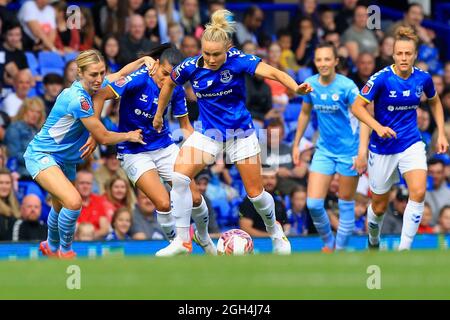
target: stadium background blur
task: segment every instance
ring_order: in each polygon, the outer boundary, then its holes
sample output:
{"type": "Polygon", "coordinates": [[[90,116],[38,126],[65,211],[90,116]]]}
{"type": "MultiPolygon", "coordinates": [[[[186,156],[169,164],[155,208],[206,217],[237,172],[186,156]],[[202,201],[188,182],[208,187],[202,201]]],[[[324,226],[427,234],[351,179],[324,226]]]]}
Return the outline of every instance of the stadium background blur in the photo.
{"type": "MultiPolygon", "coordinates": [[[[413,26],[420,38],[417,66],[430,72],[444,107],[447,138],[450,138],[450,6],[443,1],[421,1],[425,6],[408,6],[407,1],[322,1],[318,0],[245,2],[218,0],[214,1],[188,0],[116,0],[76,2],[81,8],[81,28],[69,28],[74,16],[65,14],[69,2],[45,0],[11,1],[0,0],[1,37],[0,56],[1,95],[0,102],[0,241],[34,241],[46,239],[46,220],[49,209],[48,196],[30,177],[25,168],[22,155],[28,143],[39,130],[60,91],[76,79],[76,66],[73,61],[79,51],[97,47],[105,56],[109,70],[113,72],[159,43],[171,42],[187,56],[199,54],[201,32],[212,11],[225,6],[233,12],[238,25],[234,40],[236,46],[246,52],[260,56],[268,63],[289,73],[300,83],[314,72],[313,57],[315,46],[322,41],[332,41],[338,49],[340,60],[338,72],[351,77],[360,89],[374,72],[392,63],[393,34],[396,27],[405,24],[413,26]],[[367,30],[367,5],[381,5],[381,30],[367,30]],[[35,9],[38,3],[43,10],[35,9]]],[[[258,129],[267,129],[268,139],[264,131],[258,131],[263,150],[264,182],[266,190],[275,196],[277,206],[276,215],[289,236],[304,236],[316,233],[306,208],[306,187],[309,167],[318,133],[314,116],[300,145],[302,163],[295,168],[292,162],[291,148],[302,100],[277,83],[248,77],[246,81],[247,91],[247,105],[258,129]],[[275,136],[279,143],[272,146],[270,137],[275,136]]],[[[116,157],[115,147],[100,146],[92,158],[80,167],[75,184],[83,199],[83,206],[75,238],[82,241],[136,239],[159,240],[165,237],[156,220],[153,204],[140,192],[134,192],[116,157]],[[125,225],[115,223],[124,211],[128,212],[125,225]],[[116,231],[126,229],[126,237],[116,231]]],[[[196,182],[206,197],[211,215],[210,232],[216,237],[224,230],[240,226],[254,237],[265,235],[262,221],[247,202],[244,188],[236,168],[224,159],[218,159],[217,163],[197,175],[196,182]]],[[[424,99],[417,111],[419,127],[427,147],[429,170],[425,211],[419,233],[441,234],[450,232],[450,156],[434,154],[435,127],[424,99]]],[[[401,183],[394,187],[382,234],[400,234],[403,214],[408,197],[407,191],[401,183]]],[[[366,234],[366,210],[370,200],[367,177],[362,175],[357,192],[355,234],[366,234]]],[[[337,179],[333,179],[326,201],[327,210],[335,231],[338,224],[337,179]]],[[[119,101],[110,101],[104,109],[102,121],[109,130],[117,130],[119,101]]],[[[199,114],[193,89],[186,86],[190,119],[194,124],[199,114]]],[[[176,121],[171,121],[172,130],[177,128],[176,121]]]]}

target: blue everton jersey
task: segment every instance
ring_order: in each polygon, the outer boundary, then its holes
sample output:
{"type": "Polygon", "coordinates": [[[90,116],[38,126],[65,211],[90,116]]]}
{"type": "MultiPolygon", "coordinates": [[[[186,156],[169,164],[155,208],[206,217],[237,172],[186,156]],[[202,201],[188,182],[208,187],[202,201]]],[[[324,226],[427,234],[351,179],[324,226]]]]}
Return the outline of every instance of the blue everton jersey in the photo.
{"type": "Polygon", "coordinates": [[[85,128],[80,119],[94,115],[93,103],[91,97],[88,92],[84,89],[79,81],[75,81],[70,87],[63,90],[57,98],[53,107],[47,119],[39,133],[33,139],[29,145],[30,151],[45,152],[50,153],[56,160],[67,163],[79,163],[83,161],[80,157],[81,153],[79,150],[86,142],[89,136],[89,131],[85,128]]]}
{"type": "MultiPolygon", "coordinates": [[[[161,132],[159,134],[153,127],[152,122],[157,109],[160,90],[152,77],[149,76],[147,67],[143,67],[127,76],[120,79],[115,82],[107,85],[113,90],[117,97],[121,97],[119,112],[119,132],[126,132],[141,129],[146,146],[139,143],[125,142],[118,144],[118,152],[128,154],[132,154],[164,148],[173,143],[170,133],[168,123],[165,117],[169,108],[166,109],[164,116],[164,124],[161,132]]],[[[177,86],[174,91],[171,101],[172,111],[175,117],[181,117],[187,115],[187,108],[184,90],[181,86],[177,86]]]]}
{"type": "Polygon", "coordinates": [[[414,67],[410,76],[407,80],[404,79],[395,74],[393,66],[389,66],[371,76],[369,80],[361,90],[360,96],[368,102],[374,101],[374,107],[375,119],[383,126],[391,127],[397,134],[397,138],[385,139],[380,138],[375,131],[372,132],[369,145],[369,149],[373,152],[379,154],[395,154],[403,151],[413,144],[421,140],[421,135],[417,125],[417,114],[416,110],[419,106],[420,102],[420,98],[423,92],[429,98],[433,98],[436,94],[431,76],[426,72],[414,67]]]}
{"type": "Polygon", "coordinates": [[[353,156],[357,154],[359,142],[359,122],[350,111],[350,107],[356,99],[359,91],[355,83],[343,75],[337,74],[334,80],[328,85],[322,85],[319,81],[319,73],[304,80],[312,86],[313,91],[303,97],[303,102],[311,104],[317,115],[319,132],[320,134],[317,144],[317,148],[332,155],[353,156]]]}
{"type": "Polygon", "coordinates": [[[193,90],[196,95],[199,108],[199,121],[201,121],[201,132],[204,133],[208,130],[219,130],[224,140],[236,136],[235,131],[239,129],[246,131],[255,129],[250,114],[245,105],[246,100],[245,77],[245,72],[253,76],[257,66],[262,59],[253,55],[244,54],[235,48],[231,48],[227,53],[226,62],[217,70],[211,70],[203,67],[203,57],[199,56],[188,58],[174,68],[171,74],[171,78],[176,84],[181,85],[187,81],[191,82],[193,90]]]}

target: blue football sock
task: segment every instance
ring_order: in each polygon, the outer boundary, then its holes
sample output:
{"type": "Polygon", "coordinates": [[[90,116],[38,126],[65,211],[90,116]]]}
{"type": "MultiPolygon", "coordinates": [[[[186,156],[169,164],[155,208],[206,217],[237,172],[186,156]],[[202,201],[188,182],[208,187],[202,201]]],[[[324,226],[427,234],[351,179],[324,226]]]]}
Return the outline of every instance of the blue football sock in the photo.
{"type": "Polygon", "coordinates": [[[52,206],[51,209],[49,213],[47,221],[48,229],[48,233],[47,242],[50,249],[54,252],[58,250],[60,245],[60,239],[58,227],[58,214],[54,209],[52,206]]]}
{"type": "Polygon", "coordinates": [[[355,227],[355,201],[348,201],[340,199],[338,200],[339,212],[339,225],[336,236],[336,249],[339,250],[345,249],[348,244],[349,237],[352,234],[355,227]]]}
{"type": "Polygon", "coordinates": [[[60,239],[60,247],[62,252],[65,253],[72,250],[72,245],[74,233],[75,232],[76,222],[80,214],[81,209],[77,210],[70,210],[66,208],[62,208],[59,214],[58,223],[60,239]]]}
{"type": "Polygon", "coordinates": [[[307,198],[307,206],[317,231],[327,247],[334,250],[335,241],[334,236],[331,229],[330,222],[328,216],[324,207],[324,199],[319,199],[307,198]]]}

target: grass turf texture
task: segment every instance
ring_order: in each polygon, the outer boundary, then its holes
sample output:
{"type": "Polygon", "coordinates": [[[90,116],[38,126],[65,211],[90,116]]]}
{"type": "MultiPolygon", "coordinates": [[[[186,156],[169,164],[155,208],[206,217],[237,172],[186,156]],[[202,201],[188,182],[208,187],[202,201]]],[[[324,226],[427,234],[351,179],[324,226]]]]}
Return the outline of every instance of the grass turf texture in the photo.
{"type": "Polygon", "coordinates": [[[450,278],[449,274],[450,256],[448,251],[430,251],[388,252],[361,252],[326,254],[320,253],[299,253],[289,256],[259,255],[239,257],[213,257],[198,255],[170,258],[112,256],[94,259],[79,259],[71,261],[52,260],[10,261],[0,261],[0,299],[176,299],[359,299],[450,299],[450,278]],[[65,283],[70,275],[66,272],[69,265],[79,265],[81,272],[81,290],[68,290],[65,283]],[[381,270],[381,290],[368,290],[366,283],[371,274],[367,273],[367,268],[371,265],[378,265],[381,270]]]}

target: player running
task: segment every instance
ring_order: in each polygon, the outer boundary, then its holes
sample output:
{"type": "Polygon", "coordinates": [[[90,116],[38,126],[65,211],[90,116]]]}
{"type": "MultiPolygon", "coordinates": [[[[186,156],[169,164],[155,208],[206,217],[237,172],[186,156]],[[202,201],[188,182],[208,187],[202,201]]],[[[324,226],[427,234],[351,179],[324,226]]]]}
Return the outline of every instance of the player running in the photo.
{"type": "Polygon", "coordinates": [[[352,108],[354,115],[374,130],[370,137],[368,167],[370,186],[372,193],[372,203],[368,209],[369,248],[379,248],[380,232],[384,216],[388,204],[390,187],[399,180],[397,167],[405,180],[409,191],[409,199],[403,217],[403,223],[399,250],[408,250],[411,246],[421,220],[424,209],[424,200],[426,189],[427,162],[424,144],[421,139],[421,135],[417,125],[417,114],[416,110],[419,106],[421,95],[425,92],[437,126],[438,134],[436,149],[438,153],[446,153],[449,145],[444,132],[444,121],[442,104],[433,84],[431,76],[426,72],[414,66],[417,54],[418,37],[411,28],[401,27],[397,30],[394,46],[394,64],[381,70],[373,75],[362,89],[352,108]],[[374,117],[364,108],[373,100],[374,106],[374,117]]]}
{"type": "MultiPolygon", "coordinates": [[[[310,84],[314,91],[304,97],[292,152],[294,164],[299,165],[299,144],[310,118],[313,107],[317,114],[320,135],[313,158],[308,179],[307,200],[307,205],[315,226],[325,245],[322,250],[326,252],[343,249],[347,246],[349,237],[354,230],[355,220],[354,209],[355,205],[354,198],[358,181],[358,173],[353,166],[353,162],[359,151],[359,121],[351,114],[350,109],[358,93],[358,89],[354,82],[346,77],[336,73],[335,69],[338,63],[337,51],[331,43],[319,44],[315,51],[314,63],[319,73],[308,78],[304,81],[310,84]],[[339,175],[339,225],[335,239],[330,226],[330,222],[324,206],[325,198],[332,179],[336,171],[339,175]]],[[[362,146],[363,151],[366,146],[362,146]]]]}
{"type": "MultiPolygon", "coordinates": [[[[143,144],[141,130],[119,133],[107,131],[99,119],[94,116],[92,97],[96,91],[100,89],[105,77],[105,61],[99,52],[95,50],[89,50],[81,52],[76,60],[79,79],[68,88],[61,92],[40,132],[31,141],[24,155],[26,167],[33,179],[52,195],[52,206],[48,218],[48,240],[40,243],[39,249],[47,256],[65,258],[72,258],[76,255],[72,249],[72,243],[77,219],[80,213],[82,204],[81,197],[71,182],[75,179],[76,169],[76,164],[81,162],[94,151],[96,144],[89,134],[101,144],[115,144],[125,141],[129,141],[143,144]]],[[[145,62],[153,73],[154,60],[150,58],[142,58],[126,66],[119,72],[108,76],[108,81],[113,81],[139,67],[145,62]]]]}
{"type": "MultiPolygon", "coordinates": [[[[121,98],[119,116],[119,132],[125,132],[138,129],[142,130],[144,145],[131,142],[123,142],[118,145],[118,157],[121,161],[121,165],[126,172],[130,180],[155,204],[158,222],[162,227],[168,239],[172,240],[176,236],[175,221],[171,213],[169,194],[159,178],[171,184],[174,164],[179,151],[178,146],[173,142],[167,121],[165,120],[163,130],[159,133],[152,127],[150,122],[157,110],[159,93],[164,82],[169,77],[173,67],[182,62],[183,56],[178,50],[168,45],[161,45],[147,54],[156,59],[160,58],[156,61],[156,71],[151,78],[147,75],[147,68],[143,67],[127,76],[107,85],[94,96],[95,113],[99,116],[105,100],[115,98],[121,98]]],[[[197,190],[194,181],[190,185],[193,198],[192,216],[197,226],[197,237],[202,239],[200,244],[207,253],[216,255],[216,248],[208,233],[209,214],[206,203],[201,195],[197,190]]],[[[174,115],[179,121],[186,139],[194,130],[189,121],[184,90],[182,86],[177,86],[171,99],[172,111],[174,115]]]]}
{"type": "Polygon", "coordinates": [[[158,104],[158,110],[153,121],[154,128],[159,131],[163,129],[163,114],[175,88],[189,80],[198,99],[201,129],[193,133],[183,145],[176,161],[172,179],[173,183],[171,198],[173,205],[173,214],[176,220],[177,236],[169,246],[157,252],[157,256],[170,256],[188,252],[188,246],[191,241],[189,233],[189,223],[192,206],[190,184],[192,179],[223,150],[223,143],[227,144],[225,149],[231,161],[237,165],[249,198],[262,218],[272,239],[274,253],[290,255],[291,247],[280,225],[276,223],[274,211],[274,201],[271,195],[264,190],[261,176],[260,149],[250,114],[245,105],[245,88],[244,73],[255,75],[279,81],[291,90],[301,94],[307,94],[311,89],[308,84],[299,85],[288,75],[262,62],[260,58],[253,55],[247,55],[232,47],[231,38],[235,28],[231,13],[226,10],[218,10],[213,15],[202,36],[202,54],[188,59],[173,69],[170,80],[165,83],[161,91],[158,104]]]}

